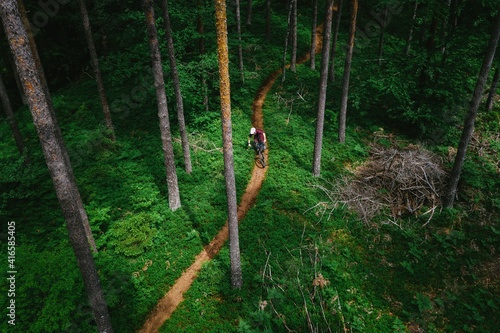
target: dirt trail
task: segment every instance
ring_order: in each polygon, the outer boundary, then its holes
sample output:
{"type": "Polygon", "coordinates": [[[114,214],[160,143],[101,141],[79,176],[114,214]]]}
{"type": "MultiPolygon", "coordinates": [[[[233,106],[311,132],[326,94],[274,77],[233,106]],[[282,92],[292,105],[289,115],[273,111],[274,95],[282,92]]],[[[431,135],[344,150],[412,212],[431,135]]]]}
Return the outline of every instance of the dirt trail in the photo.
{"type": "MultiPolygon", "coordinates": [[[[202,264],[210,260],[216,256],[228,238],[228,227],[227,220],[225,225],[213,239],[196,257],[192,265],[179,277],[171,288],[159,301],[155,308],[150,314],[139,333],[157,333],[160,328],[184,299],[183,294],[188,290],[201,269],[202,264]]],[[[242,197],[237,211],[238,217],[240,224],[246,214],[253,205],[262,186],[268,167],[263,169],[254,166],[251,178],[242,197]]],[[[262,107],[268,92],[271,90],[276,80],[283,72],[281,68],[270,75],[261,85],[255,96],[252,106],[252,126],[259,128],[264,129],[262,107]]],[[[317,37],[316,53],[321,52],[322,40],[322,25],[316,29],[317,37]]],[[[297,65],[310,59],[309,53],[298,60],[297,65]]],[[[268,148],[265,152],[267,161],[268,155],[268,148]]]]}

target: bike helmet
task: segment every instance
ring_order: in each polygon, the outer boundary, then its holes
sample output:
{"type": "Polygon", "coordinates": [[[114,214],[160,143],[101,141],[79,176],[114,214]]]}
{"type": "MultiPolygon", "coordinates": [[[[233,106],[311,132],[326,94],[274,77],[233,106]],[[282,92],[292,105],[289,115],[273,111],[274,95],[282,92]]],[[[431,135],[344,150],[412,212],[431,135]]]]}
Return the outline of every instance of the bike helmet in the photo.
{"type": "Polygon", "coordinates": [[[256,131],[256,130],[253,126],[250,130],[250,135],[254,135],[256,131]]]}

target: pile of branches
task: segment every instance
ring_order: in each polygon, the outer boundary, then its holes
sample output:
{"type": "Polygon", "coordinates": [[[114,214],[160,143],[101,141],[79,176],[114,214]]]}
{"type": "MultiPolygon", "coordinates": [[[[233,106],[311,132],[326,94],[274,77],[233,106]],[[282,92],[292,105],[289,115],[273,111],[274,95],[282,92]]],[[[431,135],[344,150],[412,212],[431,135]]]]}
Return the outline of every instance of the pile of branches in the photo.
{"type": "Polygon", "coordinates": [[[340,205],[346,205],[357,213],[365,222],[369,222],[373,217],[382,213],[389,215],[393,220],[406,214],[426,215],[430,216],[425,225],[430,221],[436,209],[441,207],[440,195],[443,191],[445,186],[445,172],[441,166],[441,161],[428,151],[416,145],[409,145],[404,148],[387,148],[382,146],[374,145],[371,150],[369,159],[362,165],[355,169],[353,177],[344,177],[328,191],[323,188],[336,207],[340,205]]]}

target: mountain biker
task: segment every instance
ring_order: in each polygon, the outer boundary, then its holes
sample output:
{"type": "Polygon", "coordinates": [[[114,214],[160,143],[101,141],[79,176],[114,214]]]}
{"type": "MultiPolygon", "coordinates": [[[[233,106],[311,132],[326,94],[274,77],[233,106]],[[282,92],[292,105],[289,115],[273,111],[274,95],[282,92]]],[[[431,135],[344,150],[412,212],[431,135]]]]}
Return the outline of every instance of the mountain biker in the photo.
{"type": "Polygon", "coordinates": [[[255,146],[257,150],[262,149],[262,151],[266,149],[265,143],[267,141],[265,132],[259,129],[252,127],[250,130],[250,134],[249,134],[247,142],[248,142],[248,147],[251,147],[250,140],[253,135],[255,146]]]}

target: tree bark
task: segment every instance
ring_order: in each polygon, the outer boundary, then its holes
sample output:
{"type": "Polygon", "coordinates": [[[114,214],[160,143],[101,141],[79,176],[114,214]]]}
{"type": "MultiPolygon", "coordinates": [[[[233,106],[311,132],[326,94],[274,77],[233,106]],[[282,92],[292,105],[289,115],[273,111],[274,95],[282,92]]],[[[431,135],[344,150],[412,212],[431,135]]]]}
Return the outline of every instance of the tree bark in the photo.
{"type": "Polygon", "coordinates": [[[155,15],[153,5],[153,0],[143,0],[143,7],[146,19],[146,23],[148,34],[148,38],[152,64],[155,90],[157,99],[158,115],[160,122],[160,127],[162,144],[167,180],[169,203],[170,210],[174,211],[181,206],[177,176],[176,172],[172,140],[170,126],[168,109],[165,88],[162,64],[158,40],[158,36],[155,21],[155,15]]]}
{"type": "Polygon", "coordinates": [[[322,143],[324,123],[327,84],[328,78],[329,59],[331,34],[333,15],[333,6],[334,0],[328,0],[326,3],[323,35],[322,54],[321,64],[320,83],[318,106],[317,115],[315,140],[313,160],[313,176],[317,177],[320,176],[321,161],[322,143]]]}
{"type": "Polygon", "coordinates": [[[266,0],[266,37],[269,41],[271,38],[271,14],[272,16],[271,7],[271,0],[266,0]]]}
{"type": "Polygon", "coordinates": [[[172,34],[167,0],[163,0],[162,5],[165,32],[167,41],[167,47],[171,72],[176,100],[177,110],[177,115],[182,146],[186,173],[190,174],[192,172],[192,168],[189,144],[189,142],[185,122],[183,100],[180,86],[180,82],[176,63],[175,52],[172,34]]]}
{"type": "MultiPolygon", "coordinates": [[[[238,58],[241,81],[244,85],[245,79],[244,71],[243,54],[242,47],[241,28],[240,5],[240,0],[236,0],[236,15],[237,23],[238,45],[238,58]]],[[[250,8],[251,6],[251,1],[250,3],[250,8]]]]}
{"type": "Polygon", "coordinates": [[[5,113],[14,138],[16,143],[17,149],[22,156],[25,149],[24,141],[17,122],[14,115],[8,94],[2,79],[1,74],[0,75],[0,97],[3,107],[5,113]]]}
{"type": "Polygon", "coordinates": [[[291,17],[293,9],[293,2],[296,0],[289,0],[289,8],[287,22],[287,30],[285,40],[282,69],[282,78],[281,82],[284,82],[286,77],[286,57],[288,48],[288,44],[290,37],[290,27],[291,17]]]}
{"type": "Polygon", "coordinates": [[[387,25],[387,21],[388,9],[389,5],[386,5],[384,12],[383,22],[379,22],[380,28],[380,32],[378,50],[378,64],[380,67],[382,63],[383,45],[384,43],[385,27],[387,25]]]}
{"type": "Polygon", "coordinates": [[[21,20],[19,10],[15,0],[3,0],[0,5],[0,14],[9,42],[29,105],[35,126],[38,134],[45,158],[64,217],[66,221],[69,236],[83,279],[90,305],[93,311],[99,332],[113,332],[109,315],[98,275],[85,233],[80,207],[83,206],[77,186],[73,181],[73,172],[67,156],[65,146],[59,135],[56,122],[50,110],[51,99],[43,85],[29,42],[26,30],[21,20]]]}
{"type": "Polygon", "coordinates": [[[292,36],[291,34],[292,44],[292,50],[291,57],[290,68],[292,72],[296,72],[297,52],[297,0],[292,0],[293,5],[292,10],[291,30],[292,36]]]}
{"type": "Polygon", "coordinates": [[[341,107],[339,114],[339,128],[338,139],[340,143],[345,143],[346,118],[348,97],[349,87],[350,71],[352,62],[352,58],[354,46],[356,25],[358,6],[358,0],[352,0],[352,12],[351,17],[350,32],[346,57],[344,69],[343,82],[342,88],[341,107]]]}
{"type": "Polygon", "coordinates": [[[231,279],[232,287],[239,289],[242,285],[242,275],[240,257],[236,195],[233,155],[230,92],[230,81],[228,64],[229,62],[228,56],[227,35],[226,8],[225,0],[215,0],[215,9],[219,67],[220,81],[221,114],[222,118],[222,132],[226,189],[228,213],[228,224],[230,245],[231,279]]]}
{"type": "MultiPolygon", "coordinates": [[[[204,25],[202,17],[200,13],[201,8],[204,4],[204,0],[197,0],[197,11],[198,9],[197,18],[197,30],[200,37],[198,41],[199,51],[200,55],[204,55],[205,53],[204,25]]],[[[202,81],[203,103],[206,112],[209,108],[208,87],[206,77],[206,73],[205,69],[202,69],[202,81]]]]}
{"type": "Polygon", "coordinates": [[[247,16],[246,25],[249,26],[252,24],[252,0],[248,0],[247,9],[247,16]]]}
{"type": "Polygon", "coordinates": [[[81,11],[84,29],[91,59],[91,61],[96,81],[98,89],[99,96],[104,115],[105,121],[106,126],[110,132],[111,138],[114,142],[116,139],[109,105],[105,91],[104,85],[99,65],[97,54],[94,42],[85,1],[86,0],[79,0],[80,11],[81,11]]]}
{"type": "Polygon", "coordinates": [[[339,0],[338,3],[338,9],[335,16],[335,26],[332,39],[332,49],[330,59],[330,63],[329,78],[330,82],[334,82],[335,80],[335,64],[336,56],[337,44],[340,27],[340,22],[342,10],[343,2],[343,0],[339,0]]]}
{"type": "MultiPolygon", "coordinates": [[[[16,0],[23,25],[26,30],[32,56],[33,56],[35,65],[41,82],[42,88],[46,96],[50,96],[49,88],[39,54],[36,45],[34,35],[32,31],[31,26],[27,17],[26,11],[22,0],[16,0]]],[[[84,208],[81,198],[75,201],[79,206],[79,210],[85,233],[87,237],[88,243],[94,253],[97,253],[97,249],[94,238],[92,234],[86,211],[84,208]]],[[[47,100],[48,104],[49,112],[55,124],[55,133],[59,141],[63,142],[62,134],[58,125],[52,101],[50,98],[47,100]]],[[[71,164],[67,150],[65,148],[62,152],[65,160],[68,165],[71,164]]],[[[72,171],[70,174],[70,180],[76,188],[76,181],[72,171]]],[[[79,191],[74,195],[80,196],[79,191]]]]}
{"type": "Polygon", "coordinates": [[[468,115],[465,121],[463,130],[454,163],[447,189],[443,202],[444,207],[449,208],[453,207],[453,205],[457,192],[458,184],[465,159],[467,147],[473,133],[475,120],[481,100],[483,90],[494,58],[500,35],[500,14],[497,14],[488,45],[486,51],[485,58],[482,65],[471,101],[468,115]]]}
{"type": "Polygon", "coordinates": [[[498,66],[495,71],[491,86],[489,92],[488,97],[486,102],[486,106],[488,111],[491,111],[493,107],[493,103],[496,92],[497,87],[500,76],[500,72],[498,66]]]}
{"type": "Polygon", "coordinates": [[[311,70],[315,70],[315,64],[316,44],[316,39],[317,33],[316,35],[317,17],[317,0],[312,0],[313,10],[312,24],[311,31],[311,38],[310,59],[310,68],[311,70]]]}
{"type": "Polygon", "coordinates": [[[413,35],[414,27],[416,19],[418,7],[418,1],[415,1],[412,17],[411,24],[407,39],[406,43],[405,54],[406,55],[408,55],[411,47],[411,43],[413,38],[413,35]]]}

